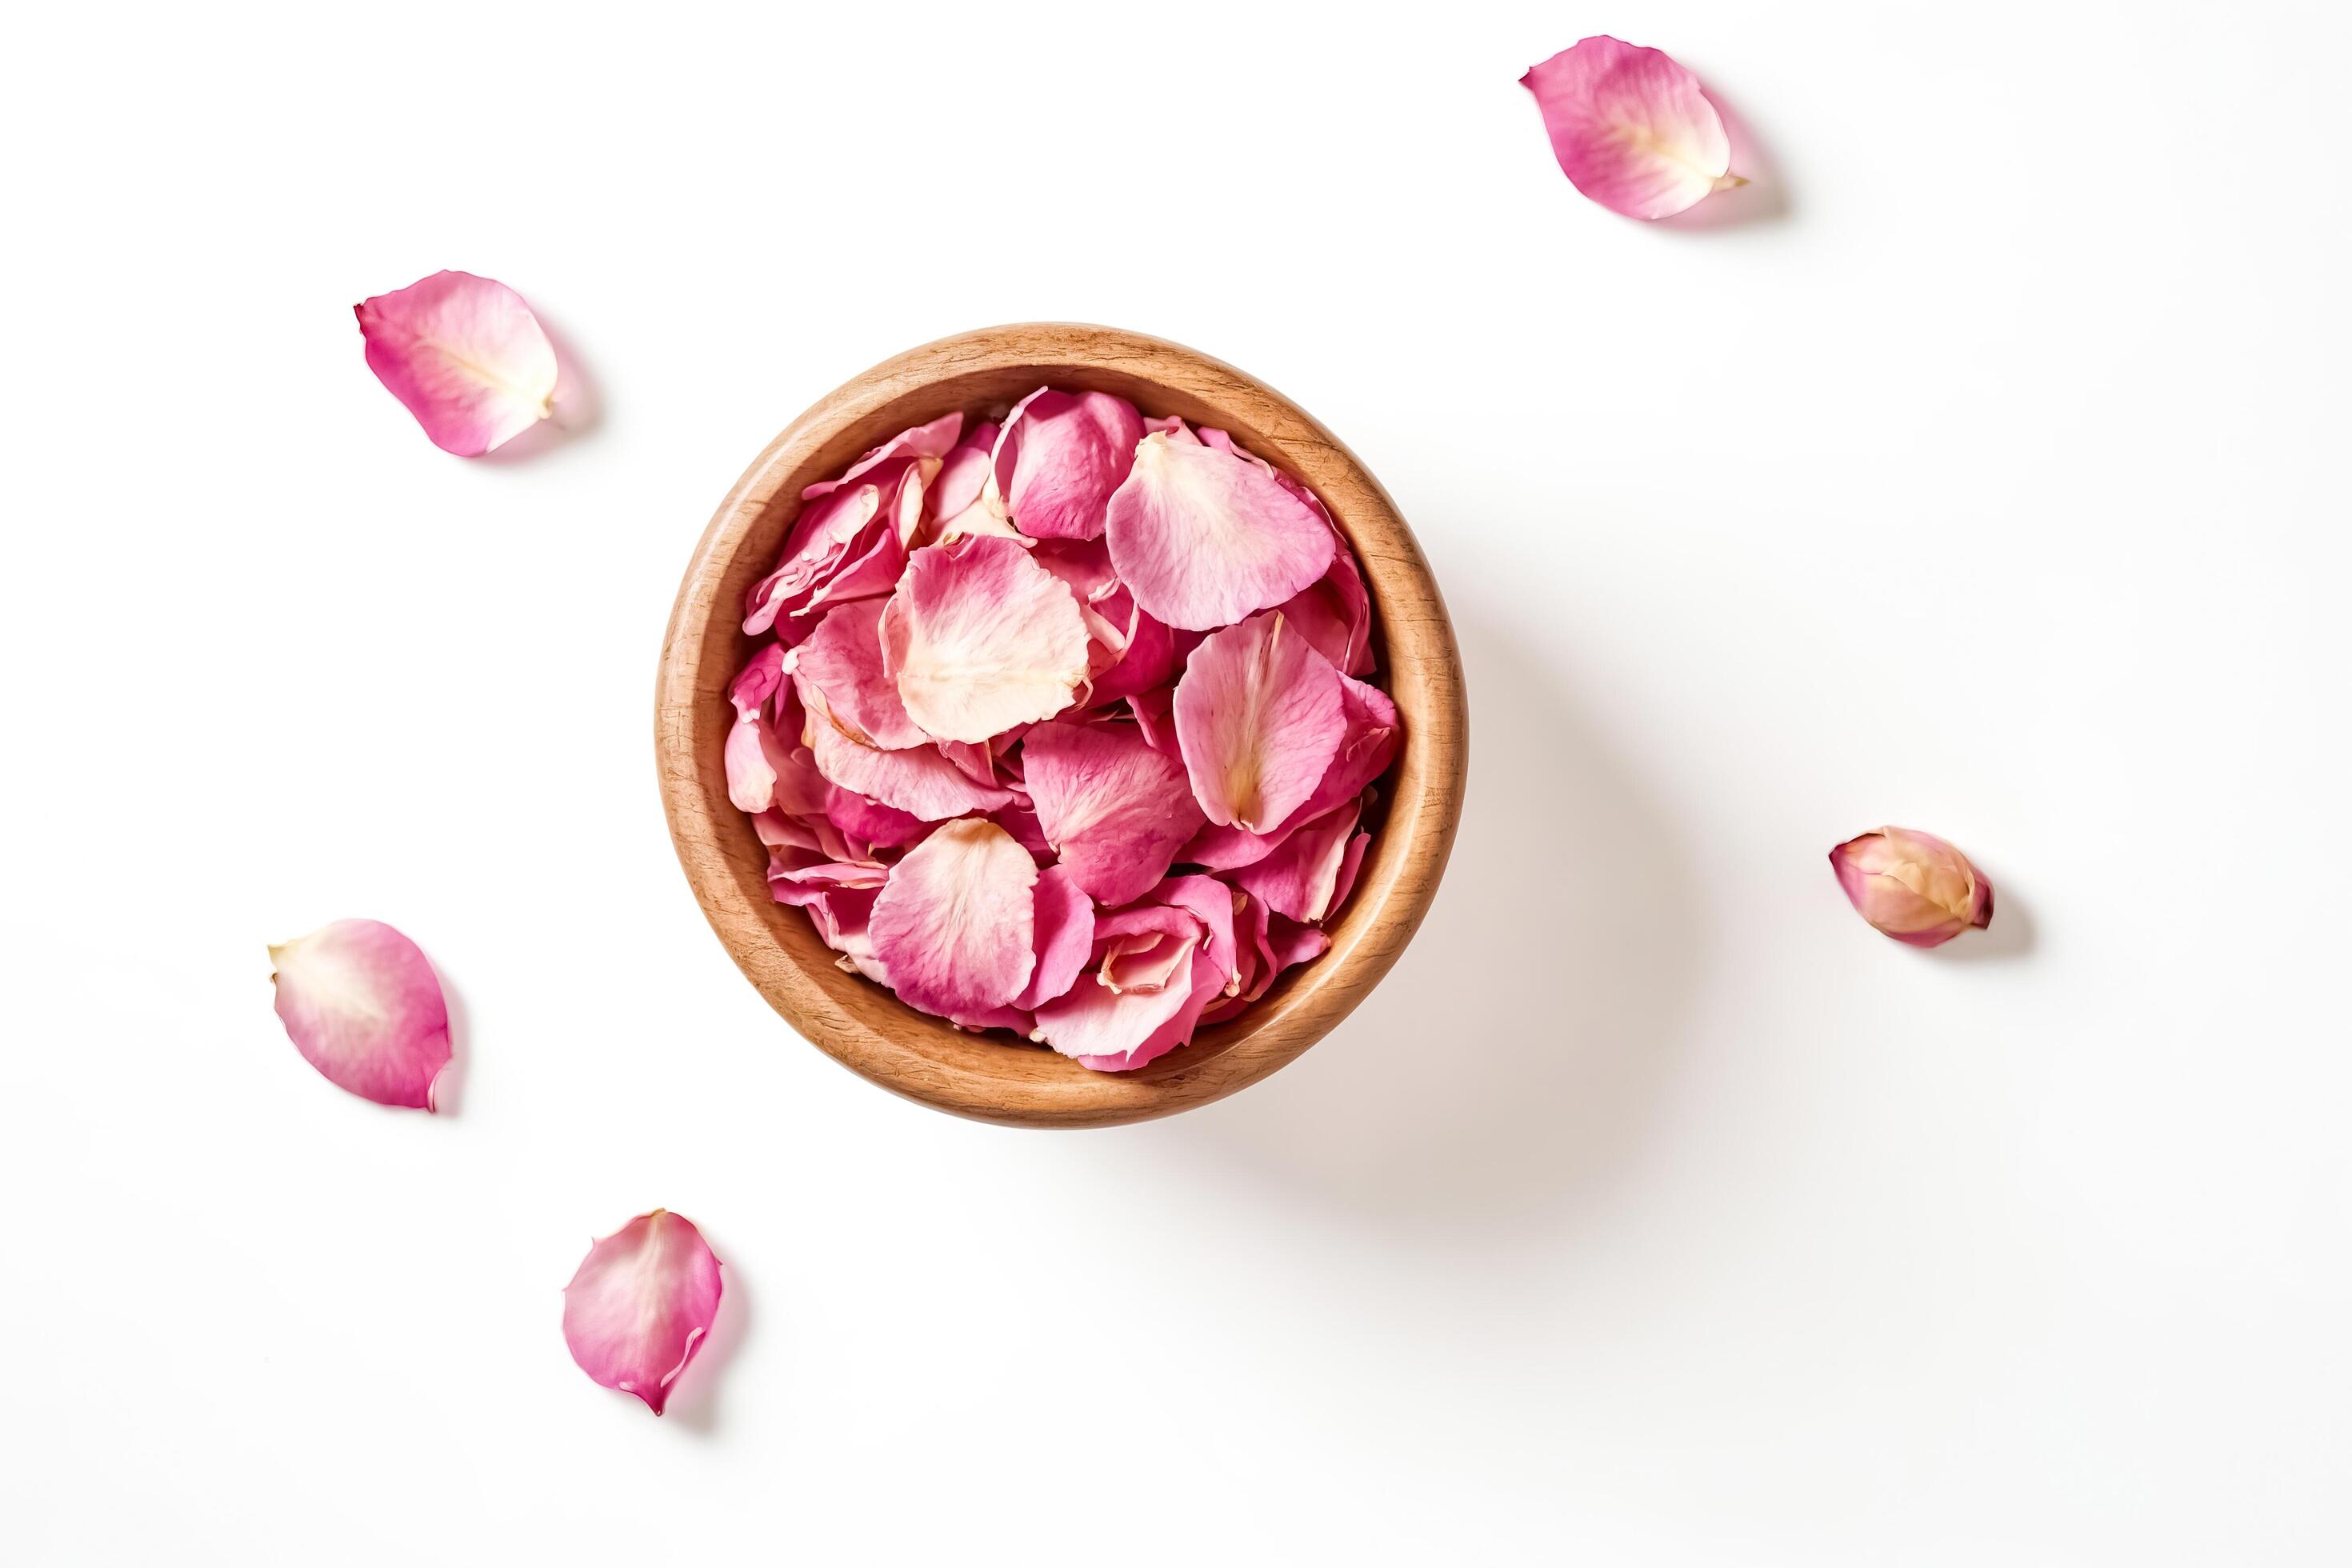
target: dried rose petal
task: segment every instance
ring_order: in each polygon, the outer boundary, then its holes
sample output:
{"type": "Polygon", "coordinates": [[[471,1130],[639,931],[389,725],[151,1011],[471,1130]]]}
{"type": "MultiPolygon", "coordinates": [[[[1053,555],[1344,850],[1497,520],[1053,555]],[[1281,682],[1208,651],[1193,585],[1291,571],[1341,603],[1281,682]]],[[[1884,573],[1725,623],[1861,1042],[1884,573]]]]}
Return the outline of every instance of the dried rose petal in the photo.
{"type": "Polygon", "coordinates": [[[1332,762],[1308,798],[1275,828],[1262,835],[1234,826],[1207,826],[1181,851],[1178,858],[1219,871],[1255,863],[1280,846],[1295,829],[1357,796],[1391,764],[1401,741],[1400,720],[1393,701],[1383,691],[1362,682],[1344,678],[1340,681],[1345,730],[1332,762]]]}
{"type": "Polygon", "coordinates": [[[1349,839],[1360,817],[1360,805],[1351,801],[1328,815],[1300,826],[1267,857],[1232,874],[1234,884],[1266,904],[1272,911],[1308,923],[1323,921],[1336,905],[1348,857],[1349,839]]]}
{"type": "Polygon", "coordinates": [[[1144,428],[1135,406],[1105,392],[1070,394],[1041,387],[1014,406],[1003,426],[993,459],[994,479],[1013,522],[1032,538],[1094,539],[1103,532],[1107,501],[1127,477],[1144,428]]]}
{"type": "Polygon", "coordinates": [[[782,613],[804,605],[809,595],[841,571],[856,544],[860,558],[878,546],[881,530],[873,530],[885,500],[879,485],[866,483],[834,490],[804,509],[793,525],[776,567],[749,591],[743,632],[753,637],[770,629],[782,613]]]}
{"type": "Polygon", "coordinates": [[[884,657],[908,713],[927,733],[943,740],[982,743],[1012,726],[1051,717],[1067,706],[1088,668],[1088,638],[1076,600],[1067,586],[1008,540],[978,537],[915,552],[880,621],[884,657]]]}
{"type": "Polygon", "coordinates": [[[1079,976],[1091,957],[1095,932],[1095,905],[1072,878],[1066,867],[1056,865],[1040,872],[1034,893],[1035,922],[1033,940],[1037,959],[1030,978],[1011,1004],[1013,1008],[1032,1014],[1042,1004],[1065,994],[1079,976]]]}
{"type": "Polygon", "coordinates": [[[369,367],[412,414],[436,446],[457,456],[476,457],[494,449],[550,415],[559,374],[555,352],[542,327],[520,296],[501,282],[446,269],[394,292],[368,299],[355,308],[369,367]]]}
{"type": "Polygon", "coordinates": [[[1967,930],[1989,927],[1994,906],[1993,889],[1959,850],[1943,839],[1920,831],[1887,826],[1838,845],[1829,855],[1832,868],[1852,905],[1874,928],[1896,941],[1918,947],[1935,947],[1967,930]]]}
{"type": "Polygon", "coordinates": [[[1119,576],[1145,610],[1174,629],[1206,630],[1224,626],[1292,596],[1323,575],[1336,549],[1332,531],[1318,513],[1260,463],[1213,446],[1179,444],[1164,434],[1153,434],[1137,448],[1132,470],[1109,502],[1106,537],[1119,576]]]}
{"type": "Polygon", "coordinates": [[[1009,790],[978,782],[932,747],[923,746],[894,751],[875,748],[850,735],[832,716],[822,693],[803,679],[796,678],[808,717],[805,737],[817,771],[831,784],[931,822],[959,816],[973,811],[992,811],[1012,803],[1009,790]]]}
{"type": "Polygon", "coordinates": [[[434,1110],[434,1085],[452,1057],[446,998],[430,963],[413,942],[387,923],[345,919],[268,951],[275,967],[276,1010],[298,1050],[320,1073],[341,1089],[384,1105],[434,1110]]]}
{"type": "Polygon", "coordinates": [[[1747,183],[1728,171],[1731,149],[1720,115],[1692,73],[1658,49],[1631,46],[1606,36],[1590,37],[1531,69],[1520,79],[1537,100],[1557,161],[1581,195],[1624,216],[1652,220],[1682,212],[1712,193],[1747,183]]]}
{"type": "Polygon", "coordinates": [[[1099,903],[1116,905],[1139,897],[1164,878],[1177,850],[1202,823],[1202,813],[1188,787],[1184,769],[1175,761],[1152,749],[1132,727],[1048,723],[1032,728],[1024,742],[1024,779],[1043,831],[1078,886],[1099,903]]]}
{"type": "Polygon", "coordinates": [[[1193,653],[1175,693],[1173,718],[1193,791],[1209,822],[1261,833],[1276,826],[1309,797],[1336,756],[1347,728],[1340,678],[1329,663],[1286,624],[1279,612],[1259,616],[1208,637],[1193,653]]]}
{"type": "Polygon", "coordinates": [[[951,413],[926,424],[905,430],[881,445],[868,450],[838,477],[807,485],[802,491],[803,500],[814,500],[885,468],[887,465],[907,466],[898,460],[943,459],[957,447],[963,418],[961,413],[951,413]]]}
{"type": "Polygon", "coordinates": [[[888,968],[900,1000],[924,1011],[950,1017],[981,1014],[1008,1005],[1025,986],[1035,963],[1034,889],[1040,876],[1032,857],[999,826],[981,818],[943,824],[896,864],[874,908],[871,929],[877,954],[888,968]]]}
{"type": "Polygon", "coordinates": [[[891,751],[926,744],[930,740],[906,712],[896,684],[886,670],[879,626],[887,601],[864,599],[835,606],[825,614],[808,641],[794,648],[785,668],[803,676],[822,692],[833,721],[860,743],[891,751]]]}
{"type": "Polygon", "coordinates": [[[611,1235],[595,1241],[564,1292],[563,1332],[574,1362],[598,1384],[637,1395],[658,1416],[675,1383],[711,1329],[723,1290],[720,1265],[693,1223],[659,1207],[635,1218],[611,1235]]]}
{"type": "Polygon", "coordinates": [[[1286,619],[1344,676],[1360,677],[1370,672],[1374,663],[1370,650],[1370,610],[1369,595],[1351,552],[1338,548],[1327,574],[1277,607],[1286,619]]]}
{"type": "Polygon", "coordinates": [[[1129,1071],[1187,1042],[1207,1005],[1238,982],[1231,890],[1205,877],[1181,877],[1161,882],[1138,907],[1097,915],[1095,973],[1081,976],[1066,994],[1036,1009],[1036,1037],[1097,1071],[1129,1071]],[[1175,931],[1179,952],[1168,954],[1159,944],[1175,931]],[[1159,960],[1189,958],[1189,967],[1165,967],[1159,960]]]}

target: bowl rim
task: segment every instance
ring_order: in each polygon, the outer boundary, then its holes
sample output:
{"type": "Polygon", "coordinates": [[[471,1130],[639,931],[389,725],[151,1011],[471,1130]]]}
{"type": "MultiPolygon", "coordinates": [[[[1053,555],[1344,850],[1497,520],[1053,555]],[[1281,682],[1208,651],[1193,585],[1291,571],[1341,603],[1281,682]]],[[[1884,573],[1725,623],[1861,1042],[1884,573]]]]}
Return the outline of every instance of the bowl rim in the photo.
{"type": "Polygon", "coordinates": [[[1065,321],[979,328],[908,349],[849,379],[790,423],[749,466],[708,524],[685,572],[664,639],[656,682],[655,737],[659,782],[673,844],[701,910],[731,957],[775,1011],[813,1044],[867,1080],[930,1107],[977,1120],[1027,1126],[1105,1126],[1169,1115],[1231,1094],[1288,1064],[1354,1009],[1391,966],[1429,910],[1452,847],[1466,785],[1467,708],[1457,644],[1433,573],[1394,503],[1347,446],[1297,405],[1247,373],[1177,343],[1119,329],[1065,321]],[[767,898],[764,857],[748,818],[727,799],[722,760],[729,683],[750,645],[735,622],[743,587],[766,570],[798,510],[800,486],[833,473],[890,434],[943,412],[1013,401],[995,390],[908,418],[908,407],[940,404],[955,388],[1009,387],[1034,373],[1038,383],[1121,392],[1152,416],[1174,412],[1228,429],[1242,446],[1304,479],[1325,503],[1362,567],[1383,655],[1374,678],[1399,705],[1405,732],[1398,761],[1382,783],[1390,796],[1348,905],[1327,927],[1332,945],[1320,958],[1289,972],[1241,1017],[1202,1031],[1193,1043],[1133,1073],[1097,1073],[1046,1049],[967,1033],[907,1006],[880,985],[838,969],[803,913],[767,898]]]}

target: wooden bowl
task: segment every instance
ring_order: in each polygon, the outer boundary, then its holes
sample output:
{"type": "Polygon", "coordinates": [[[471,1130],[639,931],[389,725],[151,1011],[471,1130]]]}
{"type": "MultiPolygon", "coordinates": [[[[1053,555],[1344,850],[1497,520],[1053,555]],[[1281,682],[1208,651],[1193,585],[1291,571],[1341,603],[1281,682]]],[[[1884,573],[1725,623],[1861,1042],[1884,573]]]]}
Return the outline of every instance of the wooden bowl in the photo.
{"type": "Polygon", "coordinates": [[[1173,343],[1105,327],[1053,323],[985,328],[912,349],[850,380],[795,420],[758,457],[715,514],[688,566],[668,627],[658,676],[656,741],[667,814],[677,850],[702,910],[740,969],[793,1027],[855,1072],[901,1095],[962,1116],[1027,1126],[1100,1126],[1160,1117],[1213,1100],[1264,1078],[1302,1053],[1359,1005],[1395,961],[1430,907],[1454,836],[1466,775],[1466,707],[1455,640],[1437,586],[1412,534],[1381,487],[1337,438],[1279,393],[1236,369],[1173,343]],[[1130,1073],[1102,1073],[1000,1033],[971,1035],[905,1005],[881,986],[839,969],[801,910],[773,903],[765,880],[767,858],[748,819],[728,801],[721,752],[733,715],[724,691],[753,646],[739,630],[746,593],[776,559],[805,484],[834,474],[892,434],[950,412],[1004,407],[1041,384],[1117,393],[1151,416],[1172,415],[1230,432],[1242,446],[1305,480],[1323,500],[1360,561],[1375,611],[1376,675],[1400,709],[1404,736],[1397,765],[1380,785],[1385,811],[1326,955],[1288,973],[1244,1016],[1201,1030],[1192,1044],[1130,1073]]]}

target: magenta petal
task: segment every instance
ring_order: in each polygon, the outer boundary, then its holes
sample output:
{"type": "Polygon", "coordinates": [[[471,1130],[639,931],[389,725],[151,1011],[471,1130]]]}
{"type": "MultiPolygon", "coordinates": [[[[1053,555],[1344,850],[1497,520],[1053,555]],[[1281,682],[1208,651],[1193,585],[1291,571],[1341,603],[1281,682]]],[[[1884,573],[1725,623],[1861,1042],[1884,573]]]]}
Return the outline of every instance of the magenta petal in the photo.
{"type": "Polygon", "coordinates": [[[1346,730],[1341,679],[1331,665],[1276,614],[1261,615],[1208,637],[1193,653],[1176,689],[1173,717],[1194,795],[1210,822],[1259,833],[1274,827],[1310,796],[1332,763],[1346,730]]]}
{"type": "Polygon", "coordinates": [[[1076,599],[1066,584],[1035,563],[1025,550],[1007,539],[977,537],[915,552],[880,621],[884,657],[908,716],[928,733],[939,739],[980,743],[1017,724],[1050,717],[1065,709],[1088,671],[1088,638],[1076,599]]]}
{"type": "Polygon", "coordinates": [[[1164,878],[1174,853],[1204,821],[1180,763],[1153,749],[1130,727],[1045,723],[1032,728],[1024,742],[1024,779],[1042,828],[1078,886],[1101,904],[1119,904],[1139,896],[1164,878]]]}
{"type": "Polygon", "coordinates": [[[442,449],[462,457],[476,457],[494,449],[549,415],[558,378],[557,358],[547,334],[520,296],[500,282],[446,269],[400,290],[369,299],[355,308],[369,366],[442,449]]]}
{"type": "MultiPolygon", "coordinates": [[[[743,630],[752,637],[769,630],[781,614],[805,604],[808,595],[841,570],[853,547],[878,519],[884,500],[880,487],[870,483],[840,489],[810,503],[794,521],[777,565],[748,593],[743,630]]],[[[870,552],[875,542],[867,537],[860,552],[870,552]]]]}
{"type": "Polygon", "coordinates": [[[594,1243],[564,1292],[563,1328],[566,1343],[575,1363],[598,1384],[639,1396],[657,1416],[662,1413],[671,1387],[710,1331],[723,1291],[720,1265],[693,1223],[665,1209],[655,1209],[594,1243]]]}
{"type": "Polygon", "coordinates": [[[894,750],[926,744],[930,740],[906,712],[895,682],[886,671],[879,626],[886,603],[878,599],[863,599],[835,606],[827,612],[808,641],[793,650],[790,668],[818,688],[835,723],[853,738],[878,749],[894,750]]]}
{"type": "Polygon", "coordinates": [[[1142,419],[1131,404],[1099,391],[1074,395],[1042,387],[1016,405],[1003,424],[994,457],[995,481],[1014,523],[1031,538],[1093,539],[1103,532],[1107,502],[1128,475],[1143,432],[1142,419]]]}
{"type": "Polygon", "coordinates": [[[275,969],[276,1010],[298,1050],[320,1073],[341,1089],[384,1105],[434,1110],[434,1082],[452,1058],[446,998],[431,965],[415,943],[392,926],[367,920],[342,920],[269,951],[275,969]]]}
{"type": "Polygon", "coordinates": [[[1587,38],[1529,70],[1520,80],[1535,97],[1559,166],[1581,194],[1628,217],[1654,219],[1683,212],[1715,191],[1745,183],[1729,174],[1730,146],[1719,114],[1692,73],[1662,51],[1601,36],[1587,38]]]}
{"type": "Polygon", "coordinates": [[[1285,618],[1343,675],[1360,678],[1374,668],[1370,647],[1370,613],[1369,595],[1353,555],[1342,544],[1336,547],[1332,563],[1323,577],[1278,607],[1285,618]]]}
{"type": "Polygon", "coordinates": [[[1317,510],[1255,459],[1212,445],[1180,445],[1165,435],[1153,434],[1137,448],[1132,470],[1109,501],[1106,537],[1119,576],[1146,611],[1173,628],[1204,630],[1224,626],[1296,595],[1324,574],[1335,550],[1334,533],[1317,510]]]}
{"type": "Polygon", "coordinates": [[[1040,876],[1032,857],[997,825],[979,818],[945,823],[898,861],[875,907],[870,926],[877,953],[888,969],[899,999],[924,1011],[950,1017],[984,1014],[1009,1004],[1025,986],[1035,963],[1034,889],[1040,876]]]}
{"type": "Polygon", "coordinates": [[[1055,866],[1041,871],[1034,891],[1035,922],[1033,940],[1037,960],[1028,981],[1011,1006],[1031,1014],[1042,1004],[1065,994],[1077,979],[1090,959],[1095,933],[1095,911],[1093,903],[1063,866],[1055,866]]]}

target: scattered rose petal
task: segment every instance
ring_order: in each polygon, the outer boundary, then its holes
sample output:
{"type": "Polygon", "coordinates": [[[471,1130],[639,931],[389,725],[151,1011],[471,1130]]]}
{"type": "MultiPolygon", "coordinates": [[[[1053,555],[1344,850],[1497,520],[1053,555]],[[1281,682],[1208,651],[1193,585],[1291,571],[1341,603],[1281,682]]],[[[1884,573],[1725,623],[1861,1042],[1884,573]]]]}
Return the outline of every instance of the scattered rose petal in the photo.
{"type": "Polygon", "coordinates": [[[1691,72],[1661,51],[1601,36],[1588,37],[1528,71],[1521,79],[1537,100],[1557,161],[1581,195],[1624,216],[1653,220],[1685,211],[1712,193],[1747,183],[1728,171],[1731,149],[1720,115],[1691,72]]]}
{"type": "Polygon", "coordinates": [[[1889,826],[1862,835],[1833,848],[1829,857],[1841,886],[1856,911],[1883,934],[1910,945],[1932,949],[1967,930],[1987,928],[1993,914],[1994,889],[1958,848],[1939,837],[1919,831],[1889,826]]]}
{"type": "Polygon", "coordinates": [[[457,456],[474,457],[491,451],[550,415],[558,378],[557,358],[547,334],[520,295],[501,283],[459,271],[443,270],[400,290],[369,299],[355,308],[368,364],[383,383],[409,410],[436,446],[457,456]]]}
{"type": "Polygon", "coordinates": [[[1339,675],[1276,613],[1259,616],[1208,637],[1194,652],[1176,689],[1173,714],[1190,783],[1209,822],[1261,833],[1281,822],[1311,795],[1336,756],[1347,727],[1339,675]]]}
{"type": "Polygon", "coordinates": [[[1103,533],[1107,501],[1127,477],[1144,428],[1137,410],[1123,399],[1098,391],[1073,395],[1042,387],[1016,405],[1003,424],[993,458],[995,482],[1019,531],[1034,538],[1092,539],[1103,533]]]}
{"type": "Polygon", "coordinates": [[[635,1394],[658,1416],[676,1381],[710,1331],[723,1292],[720,1265],[695,1226],[682,1216],[656,1208],[594,1243],[564,1292],[563,1331],[574,1362],[598,1384],[635,1394]]]}
{"type": "Polygon", "coordinates": [[[1137,447],[1132,470],[1109,501],[1106,536],[1117,571],[1144,609],[1174,629],[1206,630],[1223,626],[1296,595],[1326,573],[1336,547],[1332,531],[1320,516],[1264,466],[1215,446],[1179,444],[1164,434],[1153,434],[1137,447]]]}
{"type": "Polygon", "coordinates": [[[1180,763],[1151,748],[1136,730],[1124,726],[1048,723],[1032,728],[1024,741],[1025,782],[1044,834],[1078,886],[1100,904],[1117,905],[1139,897],[1164,878],[1178,848],[1203,823],[1180,763]]]}
{"type": "Polygon", "coordinates": [[[1034,889],[1040,876],[1032,857],[1001,828],[984,820],[968,819],[943,824],[898,862],[874,908],[871,927],[876,952],[892,973],[898,994],[911,1006],[944,1016],[977,1015],[1008,1005],[1025,986],[1035,963],[1034,889]]]}
{"type": "Polygon", "coordinates": [[[413,942],[387,923],[344,919],[268,951],[275,968],[276,1010],[298,1050],[319,1072],[340,1088],[383,1105],[434,1110],[434,1084],[452,1057],[445,994],[428,961],[413,942]]]}
{"type": "Polygon", "coordinates": [[[1066,586],[1009,541],[979,537],[917,551],[880,620],[885,658],[908,713],[926,732],[941,739],[981,743],[1011,726],[1050,717],[1065,709],[1088,671],[1088,640],[1076,600],[1066,586]]]}

